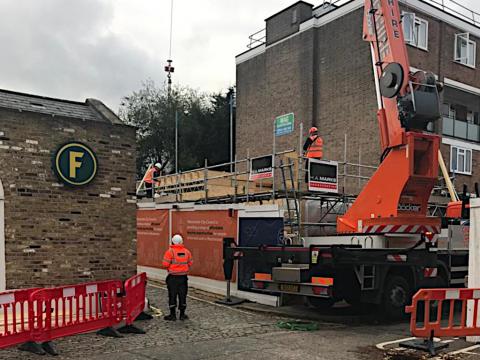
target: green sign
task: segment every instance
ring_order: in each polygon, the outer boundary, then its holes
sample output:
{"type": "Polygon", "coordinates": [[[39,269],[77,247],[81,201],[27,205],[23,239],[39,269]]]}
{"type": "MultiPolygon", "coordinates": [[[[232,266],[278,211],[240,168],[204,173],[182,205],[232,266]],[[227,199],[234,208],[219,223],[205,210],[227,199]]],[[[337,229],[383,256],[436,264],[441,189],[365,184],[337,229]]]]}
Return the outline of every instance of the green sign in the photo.
{"type": "Polygon", "coordinates": [[[97,172],[97,160],[95,155],[91,149],[85,145],[77,142],[71,142],[61,146],[55,154],[54,159],[54,170],[61,181],[68,185],[77,186],[87,185],[93,180],[97,172]]]}
{"type": "Polygon", "coordinates": [[[279,136],[286,135],[294,131],[294,113],[290,113],[288,114],[287,114],[276,117],[275,122],[275,136],[279,136]]]}

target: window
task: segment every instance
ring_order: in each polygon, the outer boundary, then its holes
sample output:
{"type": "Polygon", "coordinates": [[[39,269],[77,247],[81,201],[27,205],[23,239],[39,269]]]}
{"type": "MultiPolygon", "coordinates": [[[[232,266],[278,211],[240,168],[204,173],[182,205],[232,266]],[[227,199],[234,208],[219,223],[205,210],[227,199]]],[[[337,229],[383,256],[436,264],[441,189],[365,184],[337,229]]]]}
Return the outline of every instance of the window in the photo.
{"type": "Polygon", "coordinates": [[[416,16],[414,13],[402,12],[402,19],[405,42],[410,45],[417,47],[424,50],[428,50],[428,23],[427,21],[416,16]]]}
{"type": "Polygon", "coordinates": [[[454,108],[450,105],[448,115],[448,117],[452,119],[456,119],[456,109],[454,108]]]}
{"type": "Polygon", "coordinates": [[[476,55],[476,42],[470,39],[469,38],[469,33],[461,33],[455,35],[455,56],[454,60],[460,63],[471,67],[475,67],[476,55]]]}
{"type": "Polygon", "coordinates": [[[451,146],[450,167],[450,171],[456,173],[462,174],[471,175],[472,171],[472,151],[473,150],[454,146],[451,146]]]}
{"type": "Polygon", "coordinates": [[[466,118],[467,123],[472,124],[474,124],[474,113],[471,111],[467,111],[466,118]]]}

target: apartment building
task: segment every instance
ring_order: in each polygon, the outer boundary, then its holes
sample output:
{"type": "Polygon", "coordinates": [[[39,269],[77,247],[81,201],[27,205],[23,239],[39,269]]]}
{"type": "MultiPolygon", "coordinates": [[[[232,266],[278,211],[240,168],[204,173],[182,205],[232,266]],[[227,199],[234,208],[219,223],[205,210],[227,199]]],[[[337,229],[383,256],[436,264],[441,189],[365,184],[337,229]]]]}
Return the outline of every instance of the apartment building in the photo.
{"type": "MultiPolygon", "coordinates": [[[[304,1],[297,2],[266,19],[265,30],[251,37],[252,47],[236,57],[237,77],[237,99],[236,152],[239,158],[245,157],[248,151],[250,156],[271,153],[273,124],[275,117],[288,113],[295,113],[295,132],[276,138],[276,150],[299,148],[299,126],[303,123],[304,135],[310,126],[317,126],[324,141],[324,158],[351,164],[378,165],[380,156],[380,140],[376,117],[376,97],[369,44],[362,40],[363,0],[326,2],[316,7],[304,1]]],[[[480,40],[480,16],[469,9],[444,1],[442,5],[432,0],[400,0],[402,23],[412,70],[432,71],[445,88],[441,93],[442,117],[428,129],[442,135],[441,151],[456,187],[460,189],[465,182],[472,190],[474,182],[480,182],[480,60],[476,57],[477,44],[480,40]]],[[[356,193],[363,186],[364,180],[352,178],[346,181],[345,192],[356,193]]],[[[371,170],[352,165],[343,165],[348,174],[369,176],[371,170]]]]}

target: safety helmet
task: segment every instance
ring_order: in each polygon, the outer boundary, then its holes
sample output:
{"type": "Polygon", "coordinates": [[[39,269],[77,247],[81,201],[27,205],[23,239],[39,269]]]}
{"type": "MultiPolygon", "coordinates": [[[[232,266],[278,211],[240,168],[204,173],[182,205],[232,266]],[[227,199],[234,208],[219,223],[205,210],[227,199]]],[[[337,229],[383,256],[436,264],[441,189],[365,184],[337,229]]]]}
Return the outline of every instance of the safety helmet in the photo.
{"type": "Polygon", "coordinates": [[[161,167],[161,163],[157,162],[158,163],[155,163],[154,167],[158,169],[161,169],[162,165],[161,167]]]}
{"type": "Polygon", "coordinates": [[[179,234],[175,234],[172,238],[171,243],[172,241],[172,244],[176,245],[183,244],[183,237],[180,235],[179,234]]]}
{"type": "Polygon", "coordinates": [[[311,127],[309,131],[309,133],[310,135],[316,132],[318,132],[318,131],[317,127],[311,127]]]}

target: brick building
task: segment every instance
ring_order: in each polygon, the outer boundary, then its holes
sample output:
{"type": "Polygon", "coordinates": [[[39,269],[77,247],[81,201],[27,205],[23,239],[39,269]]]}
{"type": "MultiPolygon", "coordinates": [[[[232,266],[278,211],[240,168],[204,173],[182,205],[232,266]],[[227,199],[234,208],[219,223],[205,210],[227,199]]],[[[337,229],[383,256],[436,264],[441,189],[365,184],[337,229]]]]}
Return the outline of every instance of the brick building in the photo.
{"type": "MultiPolygon", "coordinates": [[[[14,288],[75,283],[84,281],[127,277],[136,272],[135,135],[135,129],[121,123],[114,113],[98,100],[88,99],[83,103],[42,97],[0,90],[0,287],[14,288]],[[96,174],[88,185],[76,186],[65,184],[55,172],[55,155],[62,145],[70,142],[83,144],[94,153],[96,174]],[[3,183],[4,201],[1,193],[3,183]]],[[[76,172],[83,171],[85,154],[75,152],[70,167],[70,176],[76,176],[76,172]]]]}
{"type": "MultiPolygon", "coordinates": [[[[295,131],[291,134],[277,138],[277,149],[298,148],[300,122],[307,129],[313,125],[318,127],[325,144],[324,155],[326,159],[377,166],[380,155],[380,144],[376,116],[376,97],[369,44],[362,40],[363,0],[329,2],[317,7],[305,2],[300,1],[266,19],[265,38],[260,39],[261,44],[237,56],[237,104],[236,151],[239,158],[244,158],[248,149],[252,156],[272,153],[272,136],[273,120],[276,116],[293,112],[295,116],[295,131]]],[[[473,183],[480,180],[480,69],[480,61],[476,55],[476,46],[480,39],[480,24],[460,15],[462,11],[466,13],[467,9],[456,7],[460,11],[455,14],[447,8],[441,8],[427,0],[400,0],[404,31],[412,70],[418,69],[433,72],[444,85],[444,90],[441,94],[443,117],[429,129],[443,135],[441,152],[458,189],[466,182],[472,190],[473,183]]],[[[349,179],[345,191],[356,193],[363,184],[357,179],[349,179]]],[[[370,176],[368,169],[348,165],[347,173],[370,176]]]]}

